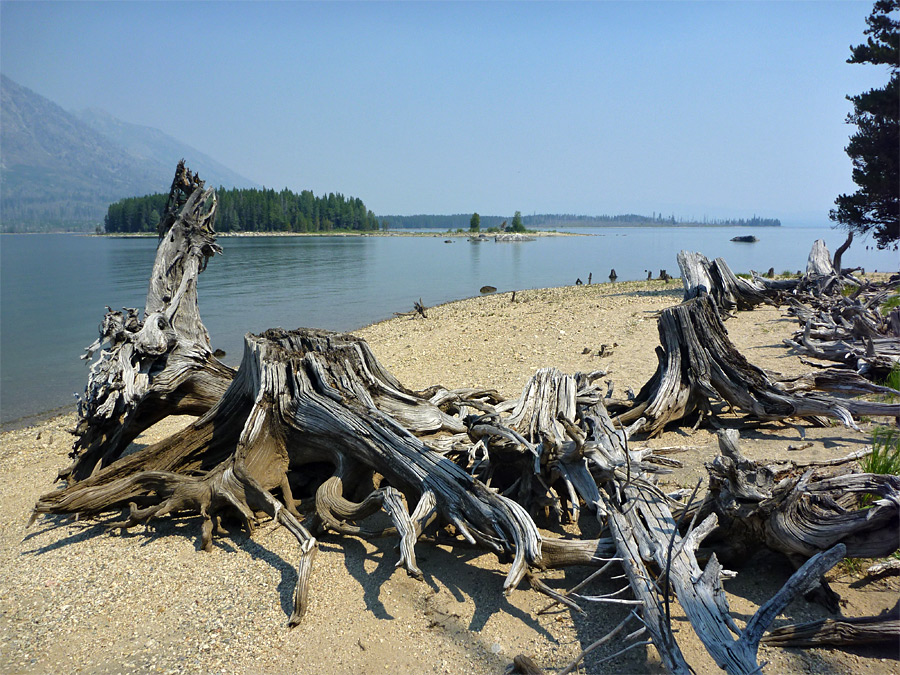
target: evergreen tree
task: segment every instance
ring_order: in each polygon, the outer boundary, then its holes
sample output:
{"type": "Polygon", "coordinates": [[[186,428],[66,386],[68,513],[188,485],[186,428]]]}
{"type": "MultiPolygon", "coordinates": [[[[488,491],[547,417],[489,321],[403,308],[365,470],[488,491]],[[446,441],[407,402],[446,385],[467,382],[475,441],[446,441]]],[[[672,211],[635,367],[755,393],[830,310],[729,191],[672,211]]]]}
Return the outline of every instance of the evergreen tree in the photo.
{"type": "Polygon", "coordinates": [[[521,213],[520,211],[516,211],[513,218],[512,224],[510,228],[511,232],[521,233],[526,231],[523,223],[521,213]]]}
{"type": "Polygon", "coordinates": [[[848,63],[859,64],[888,65],[891,77],[886,85],[848,98],[855,108],[846,121],[857,126],[857,131],[851,138],[846,150],[853,164],[852,178],[858,189],[855,193],[840,195],[835,201],[837,208],[830,212],[830,218],[852,233],[873,233],[877,246],[883,249],[892,246],[896,251],[900,237],[900,87],[897,82],[900,68],[900,21],[890,15],[900,10],[900,0],[877,0],[867,21],[868,29],[864,32],[868,37],[866,43],[853,47],[848,63]]]}
{"type": "Polygon", "coordinates": [[[473,233],[478,233],[480,230],[480,215],[476,212],[471,216],[469,231],[473,233]]]}

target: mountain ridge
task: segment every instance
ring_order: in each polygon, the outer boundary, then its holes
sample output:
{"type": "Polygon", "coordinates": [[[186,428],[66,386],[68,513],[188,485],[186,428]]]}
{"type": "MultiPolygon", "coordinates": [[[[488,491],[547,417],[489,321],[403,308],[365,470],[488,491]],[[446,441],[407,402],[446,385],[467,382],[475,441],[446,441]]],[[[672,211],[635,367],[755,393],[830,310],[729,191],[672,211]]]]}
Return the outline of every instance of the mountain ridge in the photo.
{"type": "MultiPolygon", "coordinates": [[[[143,139],[125,142],[135,148],[152,137],[166,146],[164,151],[173,155],[170,163],[157,158],[136,156],[120,143],[50,100],[0,74],[0,108],[3,122],[0,128],[0,227],[4,232],[29,231],[91,231],[101,224],[110,203],[126,197],[158,192],[170,184],[176,162],[184,156],[191,168],[207,179],[219,176],[242,180],[243,185],[255,184],[193,148],[151,127],[144,127],[143,139]]],[[[139,127],[116,119],[107,113],[106,127],[118,128],[119,137],[139,127]]]]}
{"type": "Polygon", "coordinates": [[[118,144],[136,158],[152,161],[161,165],[171,172],[179,159],[185,158],[187,165],[204,179],[209,186],[213,186],[258,188],[262,186],[241,175],[192,146],[182,142],[154,127],[134,124],[121,120],[104,110],[97,108],[88,108],[73,113],[76,117],[102,135],[118,144]]]}

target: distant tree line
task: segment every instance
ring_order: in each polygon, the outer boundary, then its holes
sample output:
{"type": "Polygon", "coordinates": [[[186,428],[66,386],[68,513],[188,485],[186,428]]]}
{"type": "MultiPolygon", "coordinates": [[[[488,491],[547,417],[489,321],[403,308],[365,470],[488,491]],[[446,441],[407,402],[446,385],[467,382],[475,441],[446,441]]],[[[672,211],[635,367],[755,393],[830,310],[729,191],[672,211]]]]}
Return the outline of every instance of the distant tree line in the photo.
{"type": "MultiPolygon", "coordinates": [[[[230,189],[218,188],[218,211],[215,227],[220,232],[250,231],[255,232],[295,232],[370,231],[379,229],[379,219],[357,198],[347,198],[340,194],[330,193],[326,196],[318,197],[306,189],[298,194],[286,189],[277,192],[272,189],[230,189]]],[[[109,233],[128,233],[155,232],[167,199],[167,194],[154,194],[141,197],[127,198],[110,205],[104,221],[104,230],[109,233]]]]}
{"type": "MultiPolygon", "coordinates": [[[[539,214],[524,216],[517,212],[519,218],[516,224],[520,224],[526,229],[548,229],[556,227],[603,226],[736,226],[747,227],[782,226],[779,219],[754,217],[747,219],[705,219],[701,220],[677,218],[673,215],[667,216],[655,213],[651,216],[634,214],[589,216],[568,214],[539,214]]],[[[467,229],[473,231],[473,214],[443,215],[381,216],[380,219],[391,229],[414,229],[435,228],[445,230],[467,229]]],[[[479,229],[484,230],[501,227],[508,217],[479,215],[478,222],[479,229]]]]}
{"type": "Polygon", "coordinates": [[[776,218],[762,218],[755,216],[748,219],[735,218],[723,219],[712,219],[704,218],[700,220],[692,218],[677,217],[673,214],[668,217],[654,212],[652,216],[633,214],[586,216],[581,216],[566,214],[550,214],[526,216],[523,219],[527,227],[535,227],[539,225],[574,226],[728,226],[755,227],[781,227],[781,221],[776,218]]]}
{"type": "MultiPolygon", "coordinates": [[[[589,216],[568,214],[539,214],[523,216],[518,210],[511,220],[504,216],[478,216],[478,230],[473,230],[473,214],[392,216],[376,217],[359,198],[346,198],[337,192],[319,198],[306,189],[298,194],[286,189],[277,192],[272,189],[218,189],[217,193],[219,201],[216,229],[220,232],[296,232],[371,231],[379,229],[416,229],[467,230],[471,231],[505,229],[520,231],[527,229],[551,229],[555,227],[604,226],[697,226],[702,225],[756,227],[781,225],[780,220],[755,217],[748,219],[686,220],[655,213],[651,216],[634,214],[589,216]]],[[[166,202],[167,194],[153,194],[147,196],[122,199],[110,205],[104,220],[104,231],[111,233],[155,233],[166,202]]]]}
{"type": "MultiPolygon", "coordinates": [[[[471,229],[473,214],[437,215],[422,214],[407,216],[388,215],[379,217],[380,222],[387,223],[387,229],[439,229],[447,231],[461,229],[471,229]]],[[[498,228],[509,217],[493,216],[479,216],[479,229],[488,230],[492,228],[498,228]]]]}

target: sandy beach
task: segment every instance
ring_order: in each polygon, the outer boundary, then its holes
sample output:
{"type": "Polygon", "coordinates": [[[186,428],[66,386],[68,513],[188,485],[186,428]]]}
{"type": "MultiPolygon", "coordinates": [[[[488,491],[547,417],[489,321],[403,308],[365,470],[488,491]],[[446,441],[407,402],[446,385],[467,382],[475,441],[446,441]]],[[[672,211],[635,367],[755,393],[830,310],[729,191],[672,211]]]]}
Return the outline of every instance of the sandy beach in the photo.
{"type": "MultiPolygon", "coordinates": [[[[0,435],[0,673],[174,673],[501,674],[516,654],[527,654],[550,673],[559,669],[624,618],[628,611],[587,605],[584,617],[567,611],[537,615],[549,600],[522,584],[506,598],[500,592],[506,568],[492,555],[473,550],[420,544],[417,550],[425,581],[417,581],[395,566],[397,554],[394,540],[367,541],[333,534],[322,535],[312,575],[311,606],[300,627],[286,628],[296,574],[296,541],[282,529],[264,522],[250,539],[244,532],[215,540],[212,553],[198,552],[199,518],[168,518],[115,535],[94,522],[45,517],[26,530],[32,504],[53,487],[57,470],[67,464],[74,413],[0,435]]],[[[535,370],[551,365],[565,372],[605,370],[617,392],[637,391],[656,370],[657,313],[681,301],[682,285],[677,280],[577,286],[484,296],[428,309],[428,317],[400,317],[353,332],[367,340],[382,363],[408,388],[492,386],[508,397],[517,397],[535,370]],[[611,355],[598,357],[602,344],[611,355]]],[[[812,445],[789,455],[801,460],[843,457],[870,444],[871,427],[864,424],[862,433],[836,426],[821,428],[799,420],[761,424],[742,433],[742,451],[751,459],[784,458],[799,440],[812,445]]],[[[729,336],[751,363],[787,375],[809,371],[781,342],[797,325],[778,308],[762,307],[727,320],[729,336]]],[[[897,649],[870,648],[797,650],[761,647],[760,659],[771,673],[900,673],[897,649]]],[[[725,587],[734,618],[741,626],[785,581],[793,570],[783,557],[761,550],[725,587]]],[[[855,566],[842,563],[828,575],[845,616],[871,615],[894,606],[900,593],[898,577],[865,580],[855,566]]],[[[718,451],[712,431],[681,428],[647,442],[651,447],[690,446],[676,457],[686,465],[662,480],[666,487],[693,486],[718,451]]],[[[618,647],[612,643],[589,656],[580,673],[663,673],[655,649],[645,646],[603,663],[618,647]]],[[[720,673],[678,611],[672,617],[685,656],[698,673],[720,673]]],[[[825,617],[824,608],[799,600],[791,604],[775,626],[825,617]]],[[[562,590],[590,574],[590,569],[574,568],[544,574],[546,583],[562,590]]],[[[190,422],[191,418],[169,418],[135,441],[146,446],[190,422]]],[[[595,581],[592,593],[614,591],[621,582],[595,581]]]]}

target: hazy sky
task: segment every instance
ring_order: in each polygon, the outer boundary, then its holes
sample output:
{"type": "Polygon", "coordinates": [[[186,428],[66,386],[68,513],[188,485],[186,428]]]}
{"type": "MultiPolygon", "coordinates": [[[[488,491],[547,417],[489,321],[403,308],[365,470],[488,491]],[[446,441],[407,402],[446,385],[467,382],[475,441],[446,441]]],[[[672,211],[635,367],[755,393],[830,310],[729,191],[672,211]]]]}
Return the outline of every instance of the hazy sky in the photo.
{"type": "Polygon", "coordinates": [[[844,97],[887,82],[886,68],[846,64],[850,46],[861,42],[872,2],[507,2],[445,3],[381,2],[0,2],[0,70],[14,80],[70,110],[97,106],[128,122],[153,126],[201,150],[265,186],[358,196],[377,214],[472,213],[508,215],[514,212],[600,214],[661,212],[685,217],[768,216],[790,223],[825,223],[836,194],[853,190],[845,145],[854,128],[843,122],[851,107],[844,97]]]}

